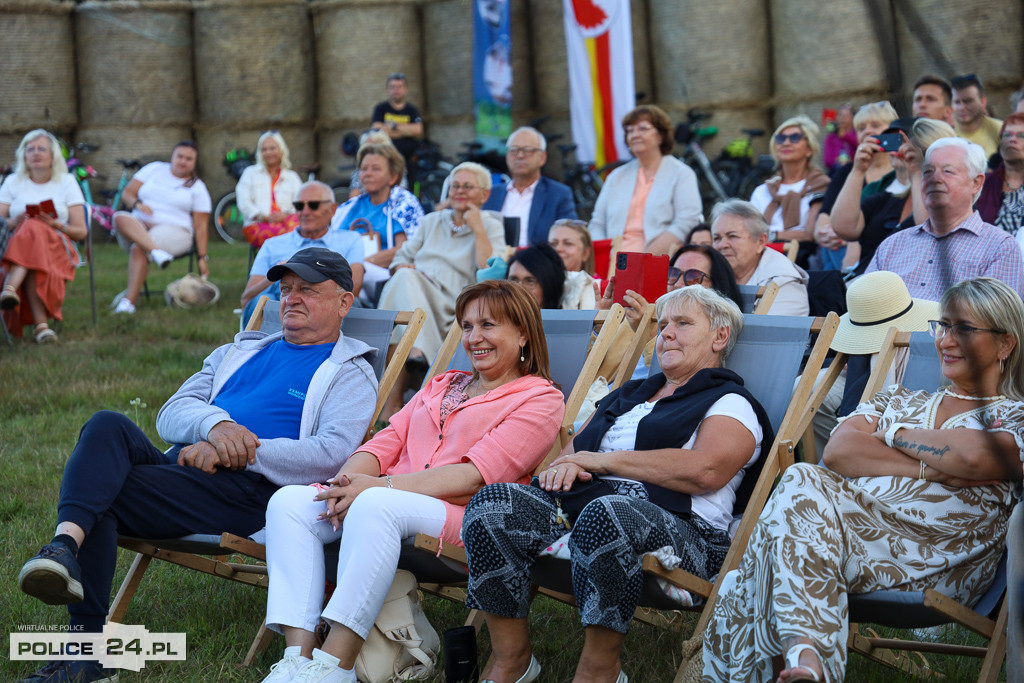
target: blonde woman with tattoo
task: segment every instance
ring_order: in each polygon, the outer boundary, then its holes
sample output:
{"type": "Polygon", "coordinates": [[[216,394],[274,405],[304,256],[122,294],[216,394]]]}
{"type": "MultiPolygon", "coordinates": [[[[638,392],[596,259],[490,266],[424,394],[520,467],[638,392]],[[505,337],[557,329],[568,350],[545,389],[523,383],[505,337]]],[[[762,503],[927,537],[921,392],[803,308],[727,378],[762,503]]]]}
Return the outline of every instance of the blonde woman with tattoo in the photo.
{"type": "Polygon", "coordinates": [[[930,324],[944,377],[952,383],[934,393],[890,387],[859,407],[836,428],[824,451],[825,468],[803,464],[790,467],[763,511],[739,569],[726,576],[704,644],[704,679],[716,681],[843,681],[846,666],[847,594],[889,589],[920,591],[927,587],[971,605],[988,589],[1004,546],[1008,520],[1022,475],[1024,440],[1024,360],[1019,346],[1024,332],[1024,304],[1013,290],[995,279],[981,278],[957,283],[942,296],[940,318],[930,324]],[[772,671],[772,656],[786,655],[782,672],[772,671]]]}

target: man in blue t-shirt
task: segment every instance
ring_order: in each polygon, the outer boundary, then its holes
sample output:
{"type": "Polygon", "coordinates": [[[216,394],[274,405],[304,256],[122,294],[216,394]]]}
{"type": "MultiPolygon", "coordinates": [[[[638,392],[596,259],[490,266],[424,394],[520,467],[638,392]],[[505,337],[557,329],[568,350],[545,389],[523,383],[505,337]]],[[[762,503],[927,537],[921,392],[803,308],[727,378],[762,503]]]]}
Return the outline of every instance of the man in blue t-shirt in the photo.
{"type": "MultiPolygon", "coordinates": [[[[341,333],[341,323],[353,304],[353,271],[345,258],[330,249],[309,248],[267,271],[270,282],[280,280],[282,333],[244,332],[209,355],[200,371],[188,379],[158,412],[156,427],[162,439],[177,446],[165,454],[152,445],[141,429],[120,412],[104,411],[95,414],[83,428],[65,468],[57,511],[58,522],[53,540],[24,565],[18,578],[22,591],[48,604],[68,604],[71,631],[101,632],[107,615],[119,535],[147,538],[175,538],[194,533],[251,535],[263,529],[268,500],[281,485],[320,483],[333,476],[360,445],[376,405],[377,382],[368,358],[375,350],[341,333]]],[[[111,673],[94,661],[53,661],[30,680],[105,681],[111,673]]]]}
{"type": "Polygon", "coordinates": [[[295,230],[266,240],[254,260],[248,281],[241,296],[241,305],[243,309],[243,326],[248,320],[260,295],[266,294],[271,300],[277,300],[279,296],[278,287],[266,277],[272,267],[285,262],[302,249],[312,247],[322,247],[336,252],[344,257],[351,266],[353,284],[351,290],[355,297],[359,296],[364,274],[364,252],[360,235],[354,232],[328,230],[337,207],[332,189],[322,182],[313,180],[302,185],[293,204],[299,214],[300,224],[295,230]]]}

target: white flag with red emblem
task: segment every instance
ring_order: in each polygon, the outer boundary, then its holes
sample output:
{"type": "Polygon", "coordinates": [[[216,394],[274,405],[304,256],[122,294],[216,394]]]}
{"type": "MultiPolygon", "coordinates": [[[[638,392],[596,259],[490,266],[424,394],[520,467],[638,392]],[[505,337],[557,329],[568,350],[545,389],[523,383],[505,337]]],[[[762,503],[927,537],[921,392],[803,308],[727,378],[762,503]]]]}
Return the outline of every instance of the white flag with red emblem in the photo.
{"type": "Polygon", "coordinates": [[[577,147],[577,160],[594,161],[598,166],[629,157],[620,123],[622,119],[635,105],[635,86],[630,9],[629,0],[563,0],[570,89],[570,108],[573,137],[577,147]]]}

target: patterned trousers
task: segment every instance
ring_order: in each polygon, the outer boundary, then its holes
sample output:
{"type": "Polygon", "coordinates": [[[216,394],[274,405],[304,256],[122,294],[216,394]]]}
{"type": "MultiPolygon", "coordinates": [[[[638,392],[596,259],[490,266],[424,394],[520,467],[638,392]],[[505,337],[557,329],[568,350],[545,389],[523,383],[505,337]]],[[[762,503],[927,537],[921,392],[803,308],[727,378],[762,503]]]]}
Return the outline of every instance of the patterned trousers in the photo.
{"type": "MultiPolygon", "coordinates": [[[[669,545],[682,560],[681,568],[708,580],[718,572],[729,546],[729,536],[694,515],[682,519],[643,498],[647,491],[634,485],[625,490],[631,495],[610,495],[592,501],[581,512],[573,528],[568,545],[571,555],[573,589],[584,626],[598,625],[625,634],[629,629],[643,584],[642,555],[669,545]]],[[[466,510],[462,533],[469,564],[468,606],[507,618],[524,618],[528,615],[533,561],[546,547],[565,534],[565,528],[556,521],[556,503],[550,494],[536,487],[505,483],[486,486],[473,497],[466,510]]]]}

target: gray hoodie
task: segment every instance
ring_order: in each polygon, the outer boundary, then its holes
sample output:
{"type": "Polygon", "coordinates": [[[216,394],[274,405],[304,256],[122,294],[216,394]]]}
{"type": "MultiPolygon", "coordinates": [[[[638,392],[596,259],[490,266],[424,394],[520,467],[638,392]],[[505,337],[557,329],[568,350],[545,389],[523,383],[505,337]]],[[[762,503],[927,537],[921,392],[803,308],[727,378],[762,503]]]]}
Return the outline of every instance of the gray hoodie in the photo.
{"type": "MultiPolygon", "coordinates": [[[[284,438],[262,439],[256,453],[255,463],[246,469],[259,473],[278,486],[322,482],[335,475],[345,461],[361,444],[377,401],[377,381],[368,359],[377,351],[361,341],[341,335],[330,356],[315,372],[310,382],[302,412],[298,440],[284,438]]],[[[282,339],[281,332],[270,335],[256,330],[237,334],[234,342],[217,348],[205,359],[202,369],[187,380],[159,411],[156,422],[157,432],[170,444],[191,444],[206,439],[210,430],[219,422],[231,420],[230,414],[211,403],[231,375],[265,346],[282,339]]]]}

